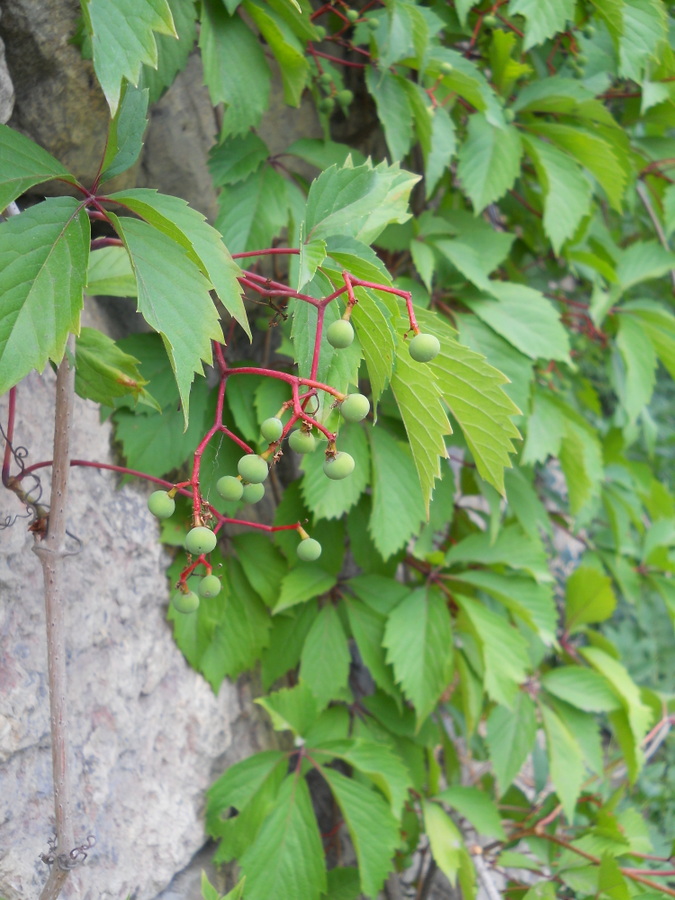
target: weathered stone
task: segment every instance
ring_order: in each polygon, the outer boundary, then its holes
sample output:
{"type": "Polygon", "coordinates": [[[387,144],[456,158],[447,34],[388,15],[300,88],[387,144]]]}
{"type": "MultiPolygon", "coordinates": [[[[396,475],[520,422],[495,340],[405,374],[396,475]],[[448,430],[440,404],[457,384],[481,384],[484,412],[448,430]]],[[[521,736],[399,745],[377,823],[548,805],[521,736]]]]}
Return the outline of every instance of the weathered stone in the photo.
{"type": "Polygon", "coordinates": [[[12,113],[14,105],[14,90],[10,75],[7,66],[4,42],[0,39],[0,123],[4,124],[8,121],[12,113]]]}

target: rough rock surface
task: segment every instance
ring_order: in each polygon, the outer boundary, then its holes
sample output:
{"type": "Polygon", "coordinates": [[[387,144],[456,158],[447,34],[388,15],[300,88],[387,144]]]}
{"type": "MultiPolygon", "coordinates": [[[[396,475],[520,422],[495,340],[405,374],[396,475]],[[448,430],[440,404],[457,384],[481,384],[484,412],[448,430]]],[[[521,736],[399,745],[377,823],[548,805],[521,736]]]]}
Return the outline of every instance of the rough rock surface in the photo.
{"type": "Polygon", "coordinates": [[[14,105],[14,90],[10,75],[7,66],[4,42],[0,39],[0,123],[6,123],[11,116],[14,105]]]}
{"type": "MultiPolygon", "coordinates": [[[[85,900],[123,900],[129,895],[145,900],[162,891],[204,843],[201,815],[205,787],[226,765],[269,743],[263,727],[251,712],[249,686],[224,684],[217,698],[203,679],[189,668],[174,643],[164,615],[169,594],[164,576],[167,560],[157,539],[157,524],[145,508],[146,489],[136,484],[117,489],[118,476],[111,472],[74,467],[71,486],[69,531],[81,541],[78,553],[67,560],[68,606],[68,661],[76,839],[95,833],[97,843],[85,866],[75,871],[63,896],[85,900]]],[[[37,896],[47,868],[39,859],[52,832],[53,808],[41,571],[24,518],[0,534],[0,896],[13,900],[37,896]]],[[[19,389],[16,440],[30,450],[29,462],[50,458],[53,374],[43,376],[31,375],[19,389]]],[[[110,429],[99,425],[96,405],[78,400],[73,445],[78,456],[110,462],[110,429]]],[[[22,511],[13,495],[0,491],[0,521],[22,511]]],[[[0,404],[0,421],[6,422],[6,400],[0,404]]],[[[47,468],[40,473],[47,497],[47,468]]]]}

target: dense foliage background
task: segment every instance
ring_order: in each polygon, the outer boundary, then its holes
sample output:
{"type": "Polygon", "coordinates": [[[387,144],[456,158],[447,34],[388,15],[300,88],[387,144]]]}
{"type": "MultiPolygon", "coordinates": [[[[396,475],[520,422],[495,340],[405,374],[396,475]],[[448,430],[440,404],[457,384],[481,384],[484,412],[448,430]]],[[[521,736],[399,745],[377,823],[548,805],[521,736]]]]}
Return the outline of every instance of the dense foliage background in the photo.
{"type": "MultiPolygon", "coordinates": [[[[213,505],[222,538],[209,560],[224,589],[188,616],[170,609],[176,641],[216,691],[223,680],[256,668],[266,694],[258,702],[293,740],[290,751],[267,751],[226,771],[209,792],[206,828],[220,841],[217,859],[241,865],[244,900],[376,897],[391,869],[402,872],[418,898],[428,896],[437,868],[471,899],[479,885],[515,897],[650,897],[675,894],[669,863],[675,819],[667,782],[672,775],[673,659],[675,502],[672,491],[675,257],[668,244],[675,227],[675,62],[670,8],[660,0],[387,2],[310,4],[301,0],[87,0],[80,36],[114,116],[100,176],[73,198],[50,198],[0,225],[0,391],[63,353],[67,334],[78,329],[83,293],[138,297],[139,310],[155,331],[117,342],[83,328],[76,349],[78,389],[111,414],[126,467],[193,489],[162,527],[162,540],[177,549],[170,580],[187,579],[183,537],[194,520],[195,496],[213,505]],[[212,230],[179,199],[137,189],[105,194],[105,181],[132,166],[140,150],[147,109],[184,66],[196,40],[221,130],[210,159],[221,210],[212,230]],[[339,483],[324,478],[322,449],[301,457],[282,445],[262,514],[219,499],[214,484],[235,469],[243,448],[266,452],[259,426],[292,398],[287,375],[370,396],[372,412],[364,422],[346,424],[323,389],[301,406],[356,462],[354,474],[339,483]],[[256,129],[268,109],[271,79],[280,77],[290,107],[313,95],[325,139],[303,139],[273,157],[256,129]],[[442,352],[428,364],[410,359],[408,291],[420,329],[439,338],[442,352]],[[343,314],[352,277],[355,342],[337,351],[321,330],[343,314]],[[260,530],[299,522],[324,548],[316,563],[298,561],[295,530],[260,530]],[[55,314],[47,341],[35,337],[30,320],[48,304],[55,314]],[[334,797],[318,825],[310,793],[320,782],[334,797]],[[223,365],[200,377],[225,334],[223,365]],[[344,866],[340,847],[346,829],[356,856],[344,866]],[[200,443],[215,422],[228,428],[200,443]]],[[[49,178],[76,181],[58,162],[5,126],[0,131],[0,207],[49,178]]]]}

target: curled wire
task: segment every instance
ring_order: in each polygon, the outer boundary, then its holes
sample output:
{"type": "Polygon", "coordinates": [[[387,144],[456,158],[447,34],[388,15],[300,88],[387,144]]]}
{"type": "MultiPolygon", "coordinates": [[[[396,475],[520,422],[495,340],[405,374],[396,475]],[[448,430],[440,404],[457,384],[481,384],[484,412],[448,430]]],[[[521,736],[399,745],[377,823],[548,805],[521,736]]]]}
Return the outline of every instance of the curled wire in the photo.
{"type": "MultiPolygon", "coordinates": [[[[7,515],[0,523],[0,530],[13,526],[18,519],[31,518],[35,521],[39,516],[37,508],[42,497],[43,491],[41,482],[39,477],[33,473],[29,473],[29,477],[33,479],[33,485],[31,489],[25,492],[31,499],[23,501],[27,511],[22,514],[7,515]]],[[[14,447],[8,437],[3,427],[0,423],[0,434],[9,449],[20,475],[25,469],[25,460],[29,454],[28,448],[22,446],[14,447]]]]}

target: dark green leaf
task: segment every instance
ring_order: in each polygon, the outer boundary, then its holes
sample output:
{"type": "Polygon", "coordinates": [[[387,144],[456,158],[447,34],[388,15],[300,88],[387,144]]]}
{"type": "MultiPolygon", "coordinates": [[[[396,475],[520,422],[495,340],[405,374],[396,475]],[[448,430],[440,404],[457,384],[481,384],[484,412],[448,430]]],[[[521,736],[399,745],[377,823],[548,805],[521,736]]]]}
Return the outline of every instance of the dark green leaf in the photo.
{"type": "Polygon", "coordinates": [[[75,183],[76,179],[52,156],[28,138],[4,124],[0,124],[0,211],[4,211],[10,203],[34,185],[56,178],[75,183]]]}
{"type": "Polygon", "coordinates": [[[147,112],[149,96],[147,89],[141,89],[125,82],[122,87],[119,105],[115,114],[110,123],[100,179],[103,182],[127,170],[136,162],[143,145],[143,137],[147,124],[147,112]]]}
{"type": "Polygon", "coordinates": [[[330,700],[341,698],[347,686],[351,658],[345,633],[338,612],[331,603],[321,609],[308,633],[301,657],[300,676],[310,688],[317,700],[319,709],[323,709],[330,700]]]}

